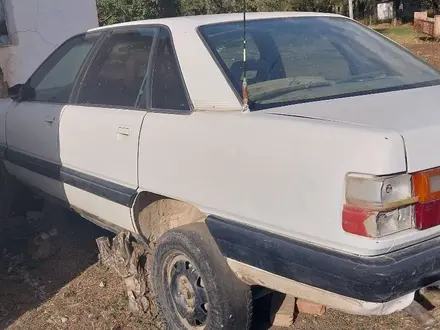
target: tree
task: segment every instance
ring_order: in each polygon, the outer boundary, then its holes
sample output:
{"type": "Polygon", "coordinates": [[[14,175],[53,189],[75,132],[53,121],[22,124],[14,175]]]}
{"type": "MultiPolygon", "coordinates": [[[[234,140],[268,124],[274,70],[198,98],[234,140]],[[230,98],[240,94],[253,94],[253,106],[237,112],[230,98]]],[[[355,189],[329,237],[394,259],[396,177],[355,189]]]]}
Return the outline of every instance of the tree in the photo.
{"type": "Polygon", "coordinates": [[[97,4],[99,25],[105,25],[118,23],[128,21],[150,19],[155,18],[176,16],[180,14],[180,0],[97,0],[97,4]]]}
{"type": "Polygon", "coordinates": [[[431,15],[440,14],[440,0],[421,0],[421,8],[426,9],[431,12],[431,15]]]}
{"type": "MultiPolygon", "coordinates": [[[[247,0],[247,11],[282,11],[331,11],[334,4],[342,0],[247,0]]],[[[210,14],[236,12],[242,12],[244,1],[242,0],[181,0],[181,13],[187,15],[210,14]]]]}
{"type": "Polygon", "coordinates": [[[183,15],[194,15],[209,14],[213,14],[229,12],[233,11],[234,8],[230,4],[225,1],[217,0],[181,0],[181,7],[183,15]]]}
{"type": "MultiPolygon", "coordinates": [[[[126,21],[185,15],[216,14],[221,13],[242,12],[243,8],[244,0],[97,0],[98,12],[99,21],[100,25],[112,24],[126,21]]],[[[322,11],[329,12],[333,11],[334,5],[348,0],[247,0],[247,11],[322,11]]],[[[440,1],[440,0],[426,0],[429,1],[440,1]]]]}
{"type": "Polygon", "coordinates": [[[340,2],[341,1],[329,0],[297,0],[295,1],[296,5],[296,10],[303,11],[324,12],[331,12],[333,7],[335,4],[340,2]]]}

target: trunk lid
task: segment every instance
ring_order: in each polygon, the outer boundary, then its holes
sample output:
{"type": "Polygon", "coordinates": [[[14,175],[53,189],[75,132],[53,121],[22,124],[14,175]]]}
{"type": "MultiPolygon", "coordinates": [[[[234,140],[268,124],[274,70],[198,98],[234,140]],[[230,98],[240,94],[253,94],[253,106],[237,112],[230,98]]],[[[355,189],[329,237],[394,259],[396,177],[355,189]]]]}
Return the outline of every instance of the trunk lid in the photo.
{"type": "Polygon", "coordinates": [[[398,132],[403,137],[407,155],[407,167],[409,173],[440,166],[440,86],[433,86],[399,91],[366,95],[299,104],[257,111],[270,114],[303,117],[366,126],[398,132]]]}

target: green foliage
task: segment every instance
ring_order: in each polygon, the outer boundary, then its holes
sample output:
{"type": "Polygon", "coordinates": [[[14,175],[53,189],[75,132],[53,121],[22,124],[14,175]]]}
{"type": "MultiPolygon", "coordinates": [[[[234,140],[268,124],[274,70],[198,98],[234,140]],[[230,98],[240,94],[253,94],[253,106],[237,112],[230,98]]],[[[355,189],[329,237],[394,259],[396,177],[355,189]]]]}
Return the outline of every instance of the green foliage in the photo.
{"type": "Polygon", "coordinates": [[[297,10],[302,11],[312,11],[327,12],[331,12],[332,10],[333,5],[335,5],[341,2],[342,1],[330,0],[298,0],[294,2],[296,2],[297,10]]]}
{"type": "MultiPolygon", "coordinates": [[[[97,0],[99,21],[100,25],[110,24],[127,21],[184,15],[216,14],[219,13],[242,12],[244,0],[97,0]]],[[[335,6],[343,9],[344,13],[347,9],[349,0],[247,0],[247,11],[314,11],[331,12],[335,10],[335,6]]],[[[440,11],[440,0],[403,0],[405,5],[419,10],[422,9],[429,10],[431,15],[440,11]]],[[[358,7],[357,14],[359,19],[374,16],[376,11],[376,5],[379,0],[355,0],[355,7],[358,7]]],[[[392,0],[396,10],[402,0],[392,0]]]]}
{"type": "Polygon", "coordinates": [[[180,0],[97,0],[98,16],[100,26],[128,21],[148,19],[163,17],[168,17],[180,15],[180,0]]]}
{"type": "MultiPolygon", "coordinates": [[[[247,0],[247,9],[250,11],[325,11],[331,11],[333,3],[341,2],[341,0],[247,0]]],[[[243,9],[243,0],[181,0],[181,10],[184,15],[225,13],[236,12],[241,12],[243,9]]]]}
{"type": "MultiPolygon", "coordinates": [[[[184,15],[215,14],[219,13],[242,12],[244,0],[97,0],[99,21],[100,25],[112,24],[127,21],[184,15]]],[[[247,0],[247,11],[331,11],[333,4],[344,0],[247,0]]]]}

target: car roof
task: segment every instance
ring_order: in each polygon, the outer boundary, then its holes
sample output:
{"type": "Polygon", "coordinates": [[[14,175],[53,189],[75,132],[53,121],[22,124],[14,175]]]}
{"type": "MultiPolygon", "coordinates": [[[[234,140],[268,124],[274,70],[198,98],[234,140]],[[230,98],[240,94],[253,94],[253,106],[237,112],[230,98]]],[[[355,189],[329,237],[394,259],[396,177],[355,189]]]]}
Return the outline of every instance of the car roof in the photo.
{"type": "MultiPolygon", "coordinates": [[[[184,16],[167,18],[133,21],[99,27],[89,30],[88,32],[103,30],[119,27],[152,24],[159,24],[168,26],[172,26],[175,28],[195,28],[204,25],[219,23],[243,21],[243,13],[230,13],[228,14],[201,15],[189,16],[184,16]]],[[[309,12],[250,12],[246,14],[248,20],[268,19],[272,18],[303,17],[343,17],[340,15],[327,13],[309,12]]]]}

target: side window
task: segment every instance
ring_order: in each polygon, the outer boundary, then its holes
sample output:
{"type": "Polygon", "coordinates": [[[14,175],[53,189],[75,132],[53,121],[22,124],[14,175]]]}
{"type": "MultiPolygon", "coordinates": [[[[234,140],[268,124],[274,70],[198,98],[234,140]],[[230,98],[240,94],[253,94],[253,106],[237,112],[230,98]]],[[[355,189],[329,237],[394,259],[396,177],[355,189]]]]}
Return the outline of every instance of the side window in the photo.
{"type": "Polygon", "coordinates": [[[81,84],[76,103],[82,104],[133,107],[137,106],[139,98],[140,98],[144,89],[144,81],[146,76],[151,49],[156,29],[140,27],[130,30],[114,31],[106,40],[91,63],[86,75],[81,84]]]}
{"type": "Polygon", "coordinates": [[[26,90],[25,101],[51,102],[58,103],[67,103],[71,93],[75,79],[82,65],[91,49],[98,38],[100,34],[90,34],[73,37],[56,49],[36,71],[27,82],[26,90]]]}
{"type": "Polygon", "coordinates": [[[152,71],[152,87],[151,94],[152,108],[156,109],[181,110],[188,110],[190,109],[183,80],[179,68],[176,56],[173,47],[169,30],[161,28],[152,71]]]}

